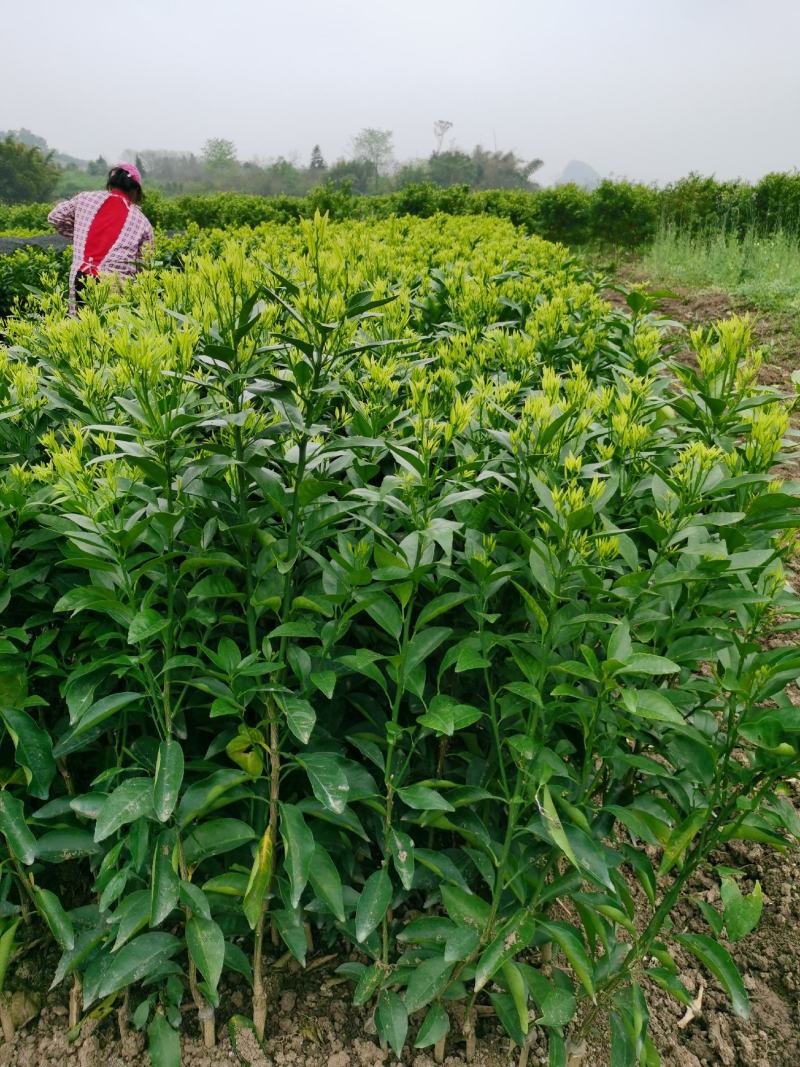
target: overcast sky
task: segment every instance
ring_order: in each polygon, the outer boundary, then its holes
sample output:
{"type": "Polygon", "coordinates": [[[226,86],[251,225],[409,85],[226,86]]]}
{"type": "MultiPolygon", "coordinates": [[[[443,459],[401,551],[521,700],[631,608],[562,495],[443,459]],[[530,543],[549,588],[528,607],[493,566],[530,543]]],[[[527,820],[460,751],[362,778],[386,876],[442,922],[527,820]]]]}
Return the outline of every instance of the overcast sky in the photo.
{"type": "Polygon", "coordinates": [[[124,148],[168,148],[199,152],[208,137],[232,138],[241,159],[286,156],[306,162],[316,141],[329,162],[349,153],[352,136],[365,126],[392,129],[397,159],[428,155],[434,146],[433,121],[446,118],[454,124],[447,140],[467,149],[478,143],[545,160],[541,180],[554,180],[571,158],[586,161],[602,174],[665,182],[692,171],[750,178],[800,165],[800,0],[327,0],[64,0],[0,0],[0,129],[28,127],[58,149],[85,158],[117,158],[124,148]]]}

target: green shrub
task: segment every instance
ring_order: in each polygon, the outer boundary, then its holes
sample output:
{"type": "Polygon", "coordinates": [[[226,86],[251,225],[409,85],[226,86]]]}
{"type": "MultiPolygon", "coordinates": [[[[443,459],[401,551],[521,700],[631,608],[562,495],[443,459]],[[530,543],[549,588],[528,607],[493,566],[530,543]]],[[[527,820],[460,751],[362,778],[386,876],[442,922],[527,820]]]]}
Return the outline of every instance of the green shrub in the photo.
{"type": "Polygon", "coordinates": [[[569,244],[583,245],[591,241],[590,216],[591,194],[571,183],[551,189],[542,189],[535,197],[535,232],[550,240],[557,240],[569,244]]]}
{"type": "Polygon", "coordinates": [[[222,972],[236,971],[252,985],[254,1030],[262,1034],[267,1013],[265,934],[271,923],[286,950],[305,964],[309,929],[324,952],[345,947],[356,1004],[372,1004],[379,1038],[399,1055],[409,1035],[417,1048],[443,1042],[452,1025],[473,1045],[478,1006],[490,1006],[516,1043],[542,1026],[553,1063],[564,1063],[567,1029],[603,1011],[617,1063],[658,1062],[647,1028],[646,982],[659,983],[682,1004],[690,999],[672,954],[676,944],[698,957],[746,1015],[748,995],[720,936],[743,937],[759,917],[760,887],[745,898],[731,873],[707,935],[684,931],[680,915],[690,878],[724,842],[744,839],[784,848],[800,831],[782,783],[799,772],[800,714],[785,690],[800,674],[799,650],[762,641],[771,627],[792,635],[800,610],[782,567],[792,554],[800,499],[770,474],[785,445],[790,407],[756,382],[759,363],[746,319],[691,334],[697,368],[673,363],[642,292],[630,294],[631,317],[612,311],[568,252],[492,219],[434,217],[332,225],[322,218],[226,235],[194,231],[182,271],[152,271],[121,291],[103,282],[77,320],[48,295],[32,319],[9,322],[10,347],[0,353],[0,607],[1,833],[7,845],[4,917],[33,908],[62,950],[54,982],[73,981],[73,1004],[108,1008],[130,988],[136,1026],[147,1027],[153,1064],[163,1067],[191,1001],[207,1044],[213,1044],[222,972]],[[64,858],[80,863],[86,898],[67,901],[59,888],[64,858]]]}
{"type": "Polygon", "coordinates": [[[9,255],[0,255],[0,319],[6,318],[15,308],[22,311],[31,298],[32,290],[40,290],[53,284],[65,289],[69,271],[70,253],[32,247],[18,249],[9,255]]]}
{"type": "Polygon", "coordinates": [[[630,248],[650,242],[655,235],[659,215],[657,191],[651,187],[624,182],[614,182],[606,180],[601,182],[590,196],[588,225],[592,240],[601,244],[630,248]]]}

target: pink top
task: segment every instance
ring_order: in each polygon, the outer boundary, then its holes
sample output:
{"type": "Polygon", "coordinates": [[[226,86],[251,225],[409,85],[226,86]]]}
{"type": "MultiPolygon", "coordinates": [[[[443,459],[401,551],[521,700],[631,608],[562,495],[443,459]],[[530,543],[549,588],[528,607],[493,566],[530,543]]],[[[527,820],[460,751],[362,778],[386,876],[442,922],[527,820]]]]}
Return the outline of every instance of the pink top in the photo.
{"type": "Polygon", "coordinates": [[[73,255],[70,273],[70,301],[75,302],[75,279],[79,269],[86,269],[87,240],[98,212],[113,197],[119,199],[124,215],[117,237],[108,249],[103,248],[100,259],[92,258],[90,274],[116,274],[122,276],[133,276],[139,268],[136,261],[141,259],[145,246],[154,244],[152,226],[140,209],[121,193],[116,191],[92,191],[80,193],[71,199],[58,204],[48,215],[48,222],[62,235],[73,239],[73,255]]]}

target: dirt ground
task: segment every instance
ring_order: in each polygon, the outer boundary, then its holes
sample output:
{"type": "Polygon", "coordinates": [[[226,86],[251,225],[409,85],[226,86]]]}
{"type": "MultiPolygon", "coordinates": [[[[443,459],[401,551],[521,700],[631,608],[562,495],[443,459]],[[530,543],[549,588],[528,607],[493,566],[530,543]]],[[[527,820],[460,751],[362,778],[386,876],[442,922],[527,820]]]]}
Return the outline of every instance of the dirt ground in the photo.
{"type": "MultiPolygon", "coordinates": [[[[681,979],[694,996],[705,986],[700,1012],[683,1030],[677,1026],[685,1010],[656,988],[650,990],[651,1032],[665,1067],[797,1067],[800,1060],[800,853],[796,850],[780,854],[755,843],[731,843],[714,858],[715,862],[739,868],[746,876],[742,889],[760,881],[764,896],[764,914],[759,928],[741,942],[728,947],[742,973],[751,1001],[751,1016],[746,1022],[733,1014],[724,991],[690,956],[675,948],[681,979]]],[[[267,1024],[266,1055],[257,1054],[251,1067],[386,1067],[395,1059],[379,1047],[369,1012],[351,1005],[348,988],[335,973],[336,960],[308,975],[291,966],[275,982],[267,1024]]],[[[0,1046],[0,1067],[136,1067],[149,1064],[142,1035],[130,1030],[122,1039],[116,1015],[85,1026],[79,1039],[70,1044],[66,1034],[67,988],[46,995],[42,1013],[8,1045],[0,1046]]],[[[249,1012],[249,994],[241,984],[220,991],[224,1010],[218,1014],[218,1047],[207,1051],[199,1040],[193,1005],[184,1004],[183,1067],[228,1067],[239,1062],[230,1045],[226,1025],[229,1014],[249,1012]]],[[[506,1037],[494,1017],[481,1017],[477,1027],[479,1036],[475,1067],[507,1067],[518,1062],[519,1051],[506,1037]]],[[[589,1034],[582,1056],[574,1059],[569,1067],[608,1067],[608,1034],[600,1030],[589,1034]]],[[[675,916],[676,929],[708,932],[697,905],[689,898],[675,916]]],[[[690,894],[719,906],[718,880],[710,873],[697,877],[690,894]]],[[[21,963],[12,981],[18,992],[41,988],[34,961],[21,963]]],[[[466,1067],[463,1043],[455,1036],[448,1044],[445,1067],[466,1067]]],[[[402,1062],[410,1067],[435,1067],[429,1050],[422,1052],[407,1048],[402,1062]]],[[[547,1064],[543,1039],[531,1046],[529,1065],[547,1064]]],[[[39,967],[52,974],[52,960],[38,960],[39,967]]]]}
{"type": "MultiPolygon", "coordinates": [[[[740,943],[728,947],[742,974],[751,999],[751,1016],[746,1022],[733,1014],[724,991],[685,953],[675,946],[681,979],[694,996],[705,987],[698,1015],[683,1028],[677,1026],[685,1010],[656,988],[650,992],[651,1032],[665,1067],[798,1067],[800,1063],[800,851],[793,849],[782,854],[758,844],[733,842],[713,860],[742,870],[749,890],[759,880],[764,894],[763,918],[758,928],[740,943]]],[[[291,964],[273,985],[264,1054],[257,1052],[251,1062],[254,1067],[388,1067],[394,1058],[379,1047],[369,1011],[352,1007],[348,987],[335,975],[336,959],[305,974],[291,964]]],[[[150,1063],[141,1034],[131,1031],[121,1036],[116,1015],[86,1026],[73,1044],[66,1038],[67,988],[39,994],[53,968],[52,959],[31,956],[12,969],[11,985],[20,1019],[32,1016],[11,1044],[0,1045],[0,1067],[136,1067],[150,1063]]],[[[229,1014],[249,1012],[248,997],[244,986],[230,986],[220,992],[224,1010],[218,1014],[218,1045],[207,1051],[198,1040],[194,1009],[185,1004],[183,1067],[226,1067],[239,1062],[230,1044],[226,1026],[229,1014]]],[[[756,340],[769,348],[762,378],[772,384],[789,384],[789,373],[800,364],[797,334],[789,325],[762,315],[756,324],[756,340]]],[[[662,305],[662,314],[692,326],[744,310],[724,294],[682,292],[662,305]]],[[[475,1067],[505,1067],[518,1062],[519,1052],[504,1035],[495,1017],[481,1017],[475,1067]]],[[[589,1034],[585,1044],[569,1067],[609,1067],[608,1036],[601,1030],[589,1034]]],[[[707,931],[698,906],[688,898],[675,916],[676,930],[707,931]]],[[[690,895],[718,905],[718,879],[706,873],[697,876],[690,895]]],[[[445,1067],[465,1067],[464,1045],[455,1037],[448,1044],[445,1067]]],[[[402,1061],[409,1067],[435,1067],[431,1054],[407,1048],[402,1061]]],[[[533,1042],[528,1062],[534,1066],[548,1063],[543,1040],[533,1042]]],[[[800,782],[795,783],[795,798],[800,808],[800,782]]],[[[606,294],[616,303],[623,303],[618,293],[606,294]]]]}
{"type": "MultiPolygon", "coordinates": [[[[665,285],[652,285],[652,289],[669,289],[675,296],[662,299],[658,307],[658,314],[692,328],[737,314],[749,314],[754,321],[753,338],[755,344],[764,347],[766,354],[760,379],[767,384],[785,386],[791,391],[790,373],[800,366],[800,323],[786,315],[779,315],[754,308],[728,293],[717,290],[697,290],[665,285]]],[[[617,281],[624,286],[640,283],[651,284],[633,264],[626,264],[620,268],[617,281]]],[[[617,307],[628,310],[623,295],[615,290],[603,290],[603,297],[617,307]]]]}

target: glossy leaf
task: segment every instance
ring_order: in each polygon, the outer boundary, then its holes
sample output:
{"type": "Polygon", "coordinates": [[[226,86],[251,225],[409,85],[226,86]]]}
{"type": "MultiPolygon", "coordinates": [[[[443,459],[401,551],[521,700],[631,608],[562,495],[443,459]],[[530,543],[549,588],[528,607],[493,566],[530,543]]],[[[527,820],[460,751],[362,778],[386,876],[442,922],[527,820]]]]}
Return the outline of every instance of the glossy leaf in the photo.
{"type": "Polygon", "coordinates": [[[734,1010],[741,1018],[748,1019],[750,1010],[749,999],[740,975],[730,955],[725,948],[706,935],[689,933],[676,936],[676,940],[687,949],[716,977],[729,996],[734,1010]]]}
{"type": "Polygon", "coordinates": [[[184,767],[183,749],[177,741],[165,740],[160,744],[157,758],[153,791],[153,804],[156,817],[162,823],[169,819],[176,807],[183,779],[184,767]]]}
{"type": "Polygon", "coordinates": [[[51,738],[31,717],[28,713],[19,708],[0,707],[0,717],[8,730],[14,744],[16,762],[23,768],[30,795],[43,799],[47,798],[56,769],[51,738]]]}
{"type": "Polygon", "coordinates": [[[181,1051],[180,1038],[177,1032],[160,1013],[156,1013],[149,1025],[147,1030],[148,1038],[148,1053],[153,1067],[181,1067],[181,1051]]]}
{"type": "Polygon", "coordinates": [[[186,926],[186,939],[190,954],[196,965],[210,987],[215,991],[222,973],[225,956],[225,946],[224,935],[218,924],[212,920],[194,914],[186,926]]]}
{"type": "Polygon", "coordinates": [[[274,857],[274,846],[272,828],[268,826],[260,841],[254,857],[244,896],[242,908],[251,930],[255,930],[263,911],[267,892],[272,873],[274,857]]]}
{"type": "Polygon", "coordinates": [[[313,836],[307,826],[300,810],[293,805],[280,804],[280,828],[284,847],[285,863],[291,886],[291,901],[293,907],[297,908],[307,882],[315,845],[313,836]]]}
{"type": "Polygon", "coordinates": [[[355,919],[356,940],[360,943],[364,942],[368,936],[382,921],[392,901],[393,892],[390,878],[384,869],[380,869],[372,874],[366,882],[357,903],[355,919]]]}
{"type": "Polygon", "coordinates": [[[397,993],[390,990],[384,990],[379,994],[375,1018],[375,1023],[379,1039],[383,1045],[387,1045],[392,1049],[396,1056],[400,1057],[405,1041],[408,1029],[408,1017],[405,1005],[397,993]]]}

